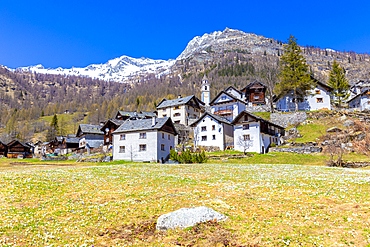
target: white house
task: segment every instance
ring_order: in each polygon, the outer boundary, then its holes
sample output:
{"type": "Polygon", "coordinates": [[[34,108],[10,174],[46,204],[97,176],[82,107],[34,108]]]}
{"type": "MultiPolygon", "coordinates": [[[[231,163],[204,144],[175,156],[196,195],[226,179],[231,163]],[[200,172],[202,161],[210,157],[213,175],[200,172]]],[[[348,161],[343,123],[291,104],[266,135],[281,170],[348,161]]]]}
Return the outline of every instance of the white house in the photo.
{"type": "Polygon", "coordinates": [[[370,110],[370,89],[366,89],[361,93],[354,97],[348,101],[349,108],[357,108],[362,111],[366,110],[370,110]]]}
{"type": "Polygon", "coordinates": [[[198,119],[202,112],[204,103],[197,98],[193,95],[185,97],[180,96],[176,99],[172,100],[163,99],[158,105],[157,108],[158,114],[158,118],[171,117],[172,121],[175,123],[183,124],[187,126],[197,119],[198,119]]]}
{"type": "Polygon", "coordinates": [[[100,130],[101,126],[100,125],[80,124],[76,135],[79,139],[79,148],[97,148],[103,145],[104,139],[104,132],[100,130]]]}
{"type": "Polygon", "coordinates": [[[271,144],[274,143],[279,146],[280,142],[280,136],[284,134],[284,127],[281,126],[259,117],[246,111],[243,111],[231,122],[234,126],[234,149],[238,151],[243,151],[261,153],[266,153],[271,144]]]}
{"type": "Polygon", "coordinates": [[[195,146],[219,147],[222,152],[227,147],[233,145],[233,127],[229,121],[217,115],[212,114],[208,112],[206,112],[195,122],[190,126],[194,128],[194,142],[195,146]]]}
{"type": "Polygon", "coordinates": [[[163,118],[156,118],[154,117],[150,119],[128,120],[112,133],[113,137],[113,160],[139,161],[140,162],[162,162],[169,158],[170,150],[174,147],[175,141],[175,137],[177,134],[176,130],[171,120],[169,117],[163,118]]]}
{"type": "MultiPolygon", "coordinates": [[[[299,111],[313,111],[322,109],[326,109],[331,110],[331,102],[330,93],[333,89],[329,86],[316,80],[315,81],[316,85],[315,88],[309,91],[309,95],[303,99],[299,99],[298,105],[299,111]]],[[[295,111],[295,100],[294,95],[292,91],[284,95],[282,95],[275,99],[277,109],[284,112],[295,111]]]]}
{"type": "Polygon", "coordinates": [[[240,97],[234,95],[238,95],[234,88],[230,88],[226,89],[230,92],[222,91],[212,100],[210,104],[211,108],[211,112],[216,115],[218,115],[226,119],[231,122],[239,113],[246,109],[246,102],[241,99],[241,94],[240,97]]]}

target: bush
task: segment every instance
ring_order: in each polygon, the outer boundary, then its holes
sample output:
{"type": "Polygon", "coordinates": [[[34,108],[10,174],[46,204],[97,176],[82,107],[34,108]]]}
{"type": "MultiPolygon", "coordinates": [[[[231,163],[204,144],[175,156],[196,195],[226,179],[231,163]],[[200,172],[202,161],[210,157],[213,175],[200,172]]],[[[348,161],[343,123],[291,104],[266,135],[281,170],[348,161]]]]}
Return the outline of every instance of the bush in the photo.
{"type": "Polygon", "coordinates": [[[190,150],[186,150],[182,152],[177,152],[177,151],[173,149],[171,150],[170,151],[170,158],[173,160],[175,160],[181,163],[203,163],[207,162],[208,158],[205,154],[205,152],[204,151],[200,153],[191,153],[190,150]]]}
{"type": "Polygon", "coordinates": [[[276,145],[273,141],[270,145],[270,147],[276,147],[276,145]]]}

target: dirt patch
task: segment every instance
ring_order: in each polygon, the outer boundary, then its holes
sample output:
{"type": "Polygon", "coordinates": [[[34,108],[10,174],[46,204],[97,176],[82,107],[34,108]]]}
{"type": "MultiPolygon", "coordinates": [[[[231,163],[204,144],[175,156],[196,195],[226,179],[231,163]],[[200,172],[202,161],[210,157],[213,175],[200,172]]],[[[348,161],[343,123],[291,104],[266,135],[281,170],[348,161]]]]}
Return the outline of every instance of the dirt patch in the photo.
{"type": "Polygon", "coordinates": [[[247,247],[257,247],[257,245],[241,245],[235,242],[236,236],[228,229],[224,228],[221,224],[216,221],[207,221],[209,222],[200,223],[194,226],[195,227],[188,228],[181,232],[175,243],[179,246],[184,246],[188,247],[197,246],[224,246],[247,247]]]}
{"type": "Polygon", "coordinates": [[[156,242],[160,239],[171,239],[170,244],[174,246],[183,246],[187,247],[204,246],[217,246],[250,247],[257,247],[260,245],[241,245],[236,242],[237,236],[231,232],[231,230],[227,229],[222,225],[216,221],[210,221],[198,224],[192,227],[182,230],[177,230],[174,232],[156,231],[156,221],[157,217],[153,217],[152,219],[144,221],[140,223],[135,223],[129,224],[115,228],[109,228],[97,234],[102,237],[107,237],[111,239],[121,239],[126,242],[143,241],[147,243],[156,242]]]}
{"type": "Polygon", "coordinates": [[[151,237],[157,234],[155,233],[156,227],[156,219],[152,218],[154,219],[149,220],[139,223],[134,223],[127,225],[122,226],[118,228],[109,228],[104,231],[99,233],[100,236],[108,236],[113,239],[118,239],[116,238],[122,239],[125,241],[131,242],[135,240],[136,239],[142,240],[146,240],[151,237]]]}

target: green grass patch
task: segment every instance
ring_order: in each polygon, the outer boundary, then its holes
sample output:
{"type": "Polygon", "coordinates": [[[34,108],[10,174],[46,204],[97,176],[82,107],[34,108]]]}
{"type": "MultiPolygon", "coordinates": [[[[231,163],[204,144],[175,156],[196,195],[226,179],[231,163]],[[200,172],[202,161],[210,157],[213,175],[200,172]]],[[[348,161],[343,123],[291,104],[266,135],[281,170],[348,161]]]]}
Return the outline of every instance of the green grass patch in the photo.
{"type": "Polygon", "coordinates": [[[270,120],[270,118],[271,112],[255,112],[257,113],[253,113],[253,114],[265,119],[270,120]]]}

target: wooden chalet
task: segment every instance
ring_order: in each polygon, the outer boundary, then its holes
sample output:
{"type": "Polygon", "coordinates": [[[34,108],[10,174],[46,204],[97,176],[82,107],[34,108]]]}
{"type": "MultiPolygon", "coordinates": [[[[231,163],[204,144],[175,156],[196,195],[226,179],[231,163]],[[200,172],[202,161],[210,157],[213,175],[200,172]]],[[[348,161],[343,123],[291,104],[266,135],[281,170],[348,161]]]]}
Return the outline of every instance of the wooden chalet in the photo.
{"type": "Polygon", "coordinates": [[[249,103],[253,104],[254,105],[259,105],[266,104],[265,98],[266,94],[267,86],[264,84],[258,81],[254,81],[246,86],[241,91],[245,96],[245,100],[249,103]]]}
{"type": "Polygon", "coordinates": [[[7,151],[7,145],[1,142],[0,143],[0,156],[2,156],[6,157],[7,151]]]}
{"type": "MultiPolygon", "coordinates": [[[[125,120],[114,119],[110,119],[106,121],[101,129],[104,133],[104,145],[110,145],[113,143],[113,139],[112,132],[113,132],[121,126],[125,121],[125,120]]],[[[120,113],[117,113],[117,117],[118,115],[120,113]]]]}
{"type": "Polygon", "coordinates": [[[17,140],[13,140],[13,141],[7,144],[8,149],[7,153],[7,157],[10,158],[32,158],[33,156],[33,154],[30,146],[21,142],[17,140]]]}

